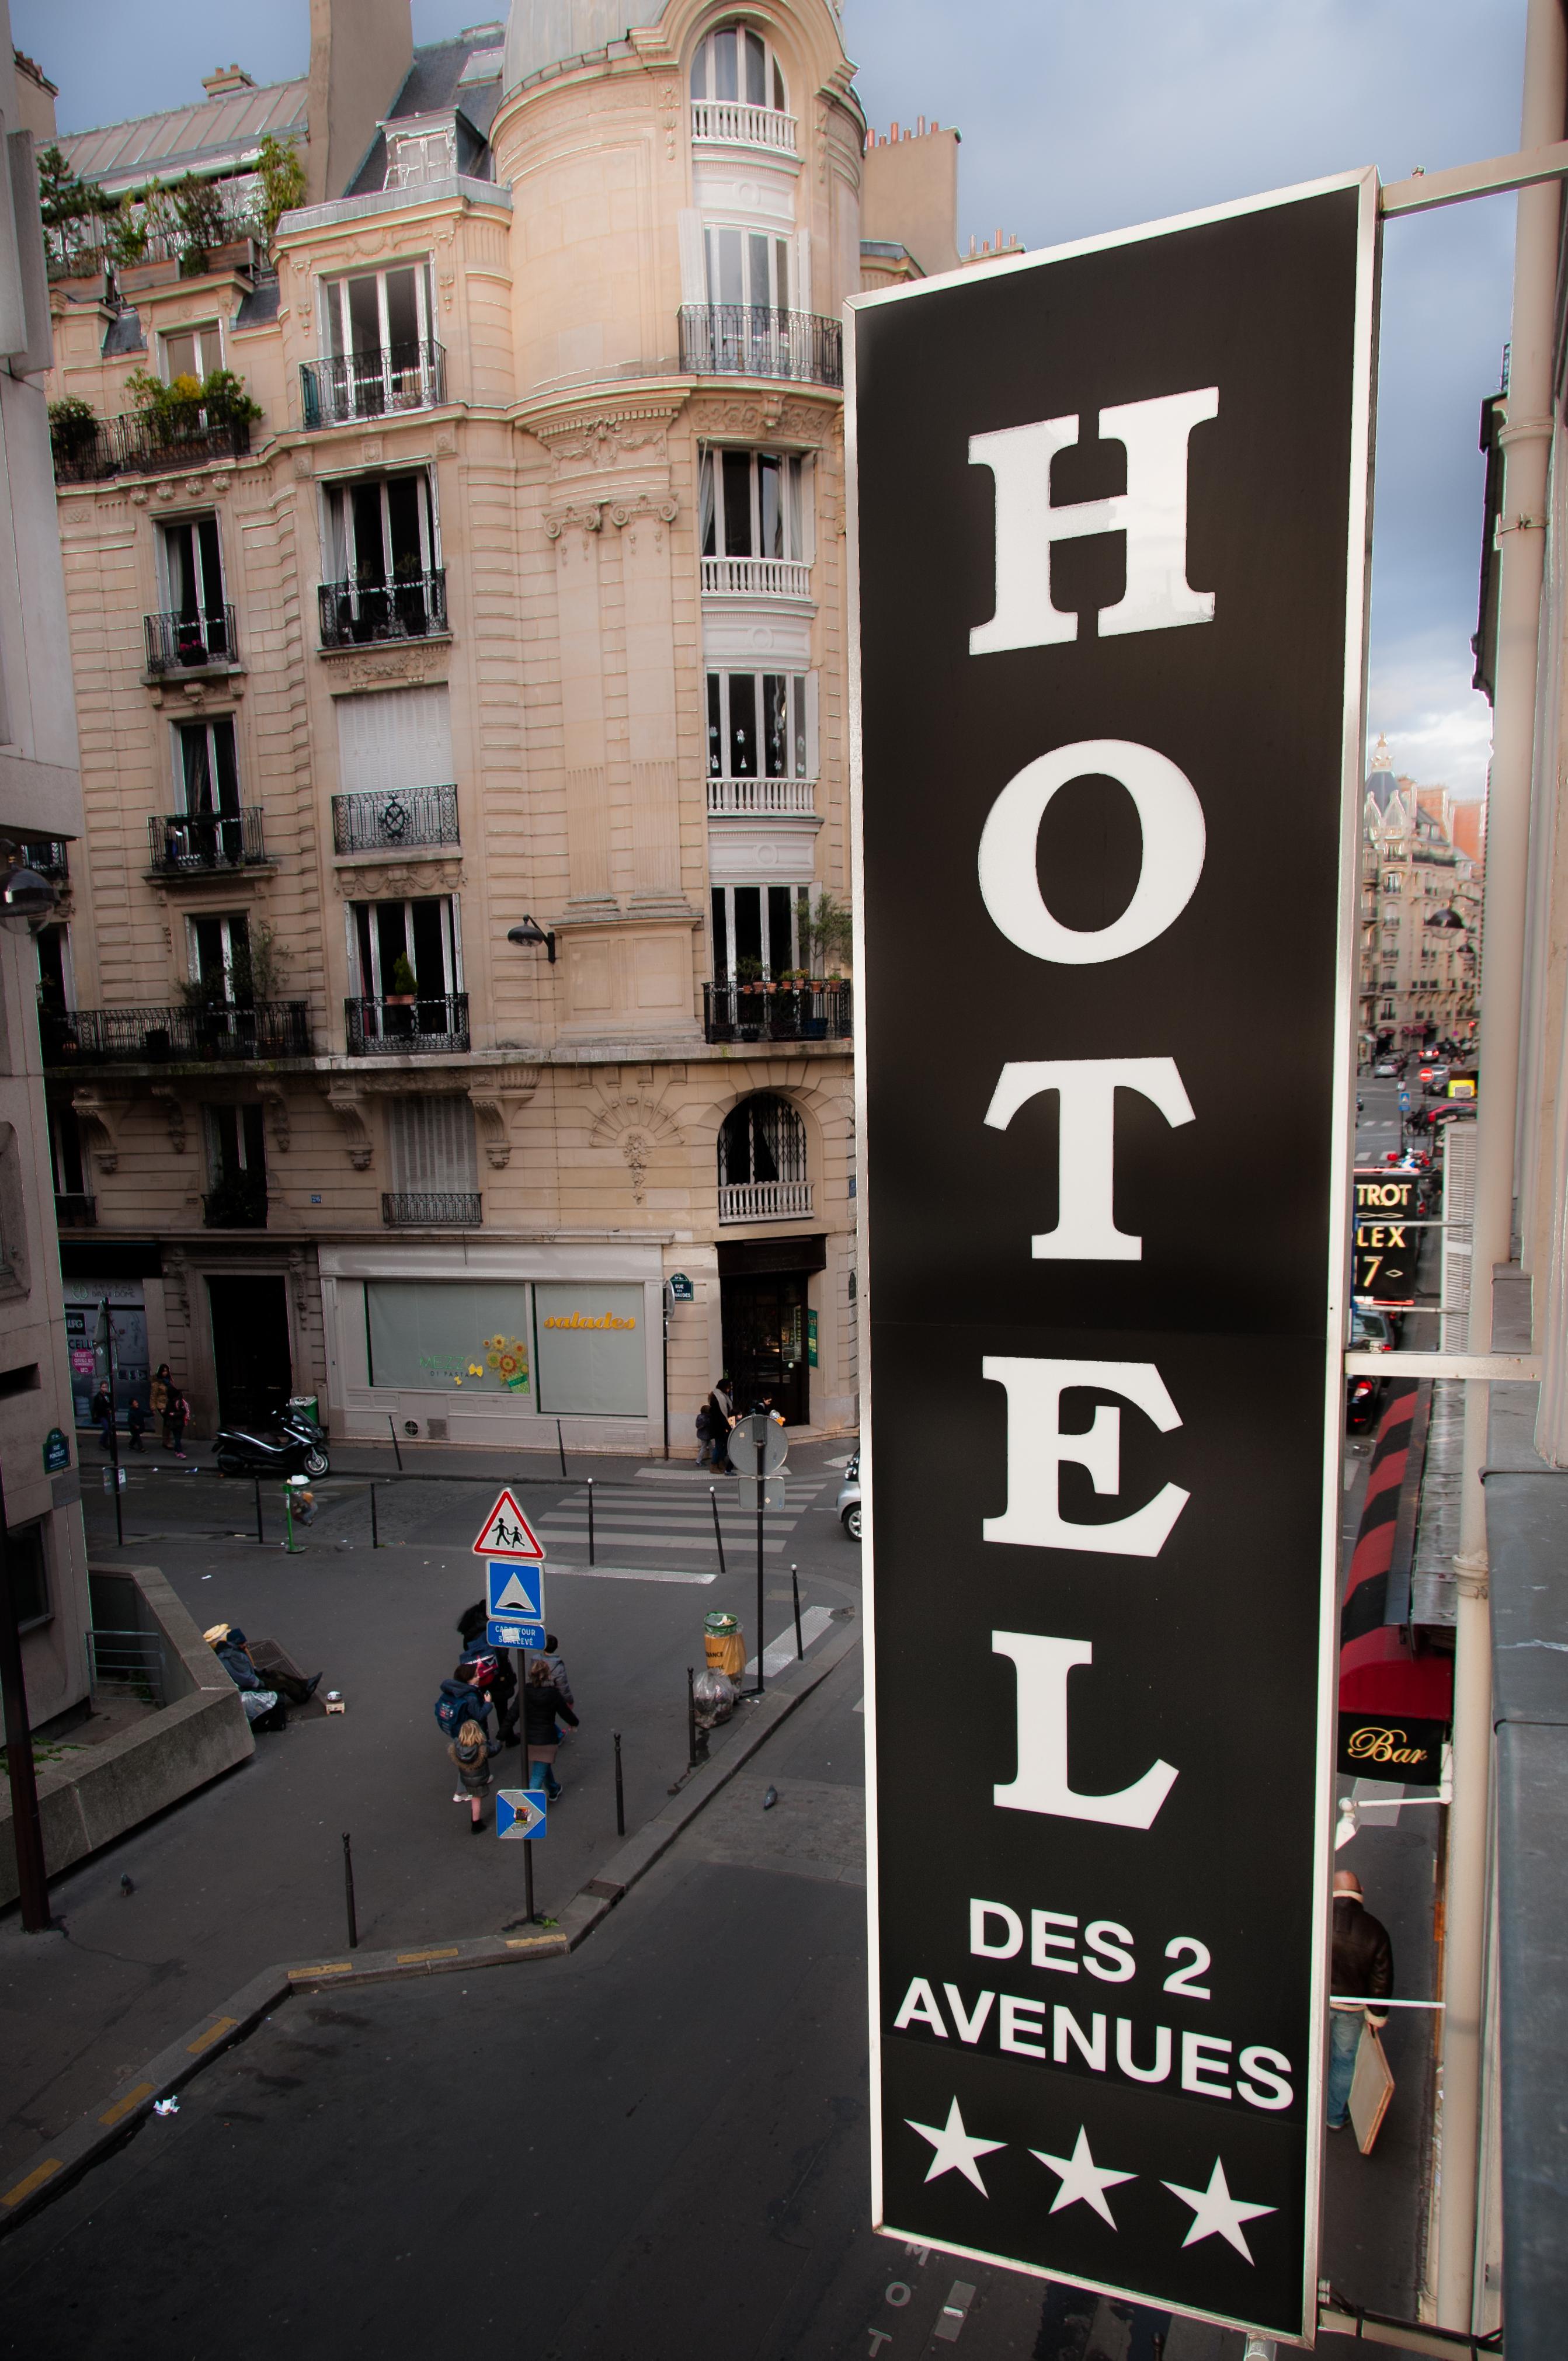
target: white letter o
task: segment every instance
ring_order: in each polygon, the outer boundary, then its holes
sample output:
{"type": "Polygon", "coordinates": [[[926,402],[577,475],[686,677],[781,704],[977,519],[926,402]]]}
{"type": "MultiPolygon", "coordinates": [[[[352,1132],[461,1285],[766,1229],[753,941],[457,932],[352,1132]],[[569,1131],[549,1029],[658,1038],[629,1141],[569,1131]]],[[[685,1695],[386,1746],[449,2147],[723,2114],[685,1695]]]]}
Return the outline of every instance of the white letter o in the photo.
{"type": "Polygon", "coordinates": [[[979,848],[979,879],[982,898],[994,923],[1008,939],[1033,957],[1061,964],[1095,964],[1127,955],[1156,939],[1171,925],[1190,900],[1202,870],[1206,839],[1201,806],[1190,780],[1168,757],[1130,741],[1082,741],[1037,757],[1015,775],[997,797],[983,829],[979,848]],[[1102,928],[1085,932],[1066,928],[1047,909],[1039,891],[1036,864],[1037,831],[1051,797],[1069,781],[1091,774],[1109,775],[1122,784],[1135,803],[1142,829],[1142,859],[1136,889],[1120,917],[1102,928]]]}

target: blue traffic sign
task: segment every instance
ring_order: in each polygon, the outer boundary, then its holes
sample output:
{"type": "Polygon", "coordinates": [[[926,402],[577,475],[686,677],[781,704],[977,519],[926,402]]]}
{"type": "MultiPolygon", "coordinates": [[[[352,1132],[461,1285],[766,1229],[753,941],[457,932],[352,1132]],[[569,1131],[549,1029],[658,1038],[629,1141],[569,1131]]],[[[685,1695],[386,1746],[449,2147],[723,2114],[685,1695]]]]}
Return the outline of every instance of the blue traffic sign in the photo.
{"type": "Polygon", "coordinates": [[[491,1560],[487,1568],[488,1609],[490,1620],[543,1625],[545,1616],[543,1565],[491,1560]]]}
{"type": "Polygon", "coordinates": [[[1401,1091],[1398,1096],[1398,1104],[1401,1112],[1408,1112],[1410,1104],[1410,1096],[1408,1091],[1401,1091]]]}
{"type": "Polygon", "coordinates": [[[542,1839],[546,1833],[546,1807],[544,1791],[532,1789],[514,1790],[498,1789],[496,1803],[496,1833],[502,1839],[523,1840],[542,1839]]]}
{"type": "Polygon", "coordinates": [[[487,1626],[488,1643],[492,1648],[544,1651],[547,1637],[545,1627],[540,1623],[503,1621],[491,1620],[487,1626]]]}

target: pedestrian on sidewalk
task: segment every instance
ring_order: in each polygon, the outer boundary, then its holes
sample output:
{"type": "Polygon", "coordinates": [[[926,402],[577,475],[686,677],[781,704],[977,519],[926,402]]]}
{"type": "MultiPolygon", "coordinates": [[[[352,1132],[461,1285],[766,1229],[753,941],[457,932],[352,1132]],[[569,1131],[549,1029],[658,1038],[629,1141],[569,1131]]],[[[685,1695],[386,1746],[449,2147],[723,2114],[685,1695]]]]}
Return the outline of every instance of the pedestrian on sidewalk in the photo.
{"type": "Polygon", "coordinates": [[[1379,2030],[1387,2022],[1387,2012],[1379,2014],[1365,2004],[1389,1998],[1393,1981],[1392,1949],[1387,1928],[1365,1909],[1360,1882],[1354,1872],[1336,1870],[1333,1880],[1333,1923],[1331,1977],[1330,2055],[1326,2093],[1326,2120],[1331,2130],[1344,2128],[1363,2023],[1379,2030]]]}
{"type": "Polygon", "coordinates": [[[556,1634],[546,1631],[543,1656],[551,1669],[551,1676],[554,1686],[567,1706],[576,1704],[566,1667],[559,1653],[556,1634]]]}
{"type": "Polygon", "coordinates": [[[186,1455],[182,1447],[183,1432],[190,1414],[189,1403],[178,1388],[171,1385],[169,1391],[165,1418],[165,1430],[169,1446],[174,1457],[183,1459],[186,1455]]]}
{"type": "Polygon", "coordinates": [[[485,1825],[484,1806],[491,1782],[489,1761],[490,1746],[482,1725],[471,1719],[465,1721],[447,1749],[461,1783],[452,1800],[455,1803],[468,1802],[471,1814],[470,1833],[478,1833],[485,1825]]]}
{"type": "Polygon", "coordinates": [[[170,1399],[175,1389],[169,1365],[164,1363],[159,1365],[151,1380],[149,1390],[149,1401],[152,1413],[160,1422],[163,1448],[171,1449],[168,1415],[170,1399]]]}
{"type": "Polygon", "coordinates": [[[719,1377],[707,1397],[707,1405],[714,1433],[714,1447],[710,1461],[714,1471],[724,1475],[731,1472],[728,1450],[728,1436],[735,1422],[736,1414],[730,1379],[727,1374],[719,1377]]]}
{"type": "Polygon", "coordinates": [[[102,1445],[106,1453],[111,1449],[111,1431],[114,1422],[114,1411],[112,1399],[106,1380],[102,1379],[90,1405],[91,1421],[99,1431],[102,1445]]]}
{"type": "Polygon", "coordinates": [[[548,1658],[536,1656],[530,1664],[523,1693],[523,1720],[530,1784],[542,1784],[551,1801],[557,1800],[563,1791],[555,1777],[554,1763],[560,1739],[557,1716],[576,1730],[580,1720],[555,1686],[548,1658]]]}
{"type": "Polygon", "coordinates": [[[139,1454],[143,1449],[143,1437],[148,1423],[148,1414],[141,1408],[138,1399],[133,1398],[128,1407],[126,1422],[129,1438],[129,1449],[139,1454]]]}
{"type": "Polygon", "coordinates": [[[464,1611],[456,1625],[465,1648],[459,1673],[481,1665],[488,1671],[488,1678],[475,1678],[475,1686],[488,1691],[497,1709],[499,1745],[506,1748],[519,1741],[520,1711],[518,1677],[509,1650],[490,1650],[486,1643],[489,1618],[487,1602],[479,1599],[464,1611]]]}

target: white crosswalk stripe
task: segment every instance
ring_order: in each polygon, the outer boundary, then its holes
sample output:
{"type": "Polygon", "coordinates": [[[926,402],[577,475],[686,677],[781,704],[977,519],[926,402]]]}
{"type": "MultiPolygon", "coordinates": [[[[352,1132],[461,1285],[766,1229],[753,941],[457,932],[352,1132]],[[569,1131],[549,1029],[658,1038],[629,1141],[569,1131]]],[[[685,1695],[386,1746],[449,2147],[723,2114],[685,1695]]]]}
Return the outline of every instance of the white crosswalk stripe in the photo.
{"type": "MultiPolygon", "coordinates": [[[[596,1554],[608,1561],[626,1549],[678,1553],[701,1562],[716,1556],[713,1515],[706,1487],[688,1489],[674,1485],[635,1496],[621,1488],[595,1489],[594,1525],[596,1554]]],[[[569,1494],[538,1522],[539,1536],[552,1554],[562,1549],[586,1559],[588,1537],[588,1494],[586,1486],[569,1494]]],[[[782,1554],[799,1518],[826,1488],[825,1478],[785,1476],[785,1508],[765,1515],[763,1549],[766,1556],[782,1554]]],[[[742,1553],[755,1554],[756,1518],[740,1508],[735,1479],[724,1478],[717,1490],[724,1548],[739,1559],[742,1553]]]]}

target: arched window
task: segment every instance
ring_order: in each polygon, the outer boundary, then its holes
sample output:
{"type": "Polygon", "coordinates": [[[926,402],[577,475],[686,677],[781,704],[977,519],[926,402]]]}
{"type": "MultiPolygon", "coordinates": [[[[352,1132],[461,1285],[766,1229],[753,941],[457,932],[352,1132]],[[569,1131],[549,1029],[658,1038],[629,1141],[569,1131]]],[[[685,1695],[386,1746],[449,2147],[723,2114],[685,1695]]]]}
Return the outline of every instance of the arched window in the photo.
{"type": "Polygon", "coordinates": [[[784,112],[787,104],[784,74],[768,39],[753,27],[728,23],[708,33],[699,44],[693,60],[689,93],[694,101],[725,102],[784,112]]]}
{"type": "Polygon", "coordinates": [[[741,1185],[777,1182],[804,1182],[806,1178],[806,1143],[804,1121],[794,1107],[775,1093],[759,1093],[740,1102],[724,1120],[718,1140],[718,1179],[721,1189],[741,1185]]]}

